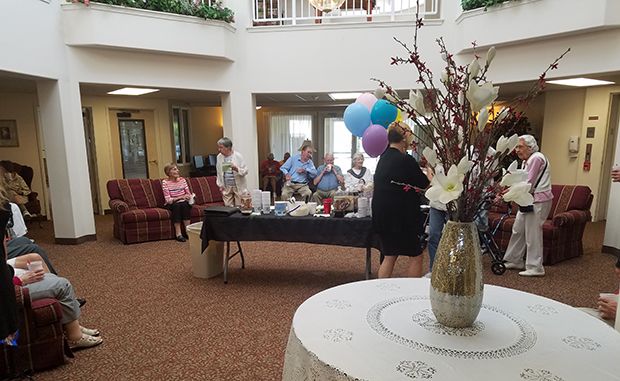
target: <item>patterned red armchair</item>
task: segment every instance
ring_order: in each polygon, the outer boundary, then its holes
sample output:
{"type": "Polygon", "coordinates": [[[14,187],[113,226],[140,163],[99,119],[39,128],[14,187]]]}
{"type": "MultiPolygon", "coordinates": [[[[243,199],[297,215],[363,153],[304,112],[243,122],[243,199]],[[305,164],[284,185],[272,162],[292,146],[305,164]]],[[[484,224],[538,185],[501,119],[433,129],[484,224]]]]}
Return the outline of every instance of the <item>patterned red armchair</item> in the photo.
{"type": "MultiPolygon", "coordinates": [[[[157,240],[174,239],[174,227],[171,220],[171,213],[164,207],[165,203],[160,179],[119,179],[107,181],[107,189],[110,199],[109,203],[114,219],[114,236],[126,244],[157,240]]],[[[197,222],[202,220],[204,207],[211,205],[223,205],[222,195],[217,186],[215,176],[187,178],[190,189],[196,196],[195,203],[192,208],[191,215],[191,222],[197,222]]]]}
{"type": "MultiPolygon", "coordinates": [[[[543,264],[552,265],[561,261],[583,255],[582,239],[586,224],[591,220],[590,206],[593,200],[590,187],[577,185],[552,185],[553,201],[552,208],[547,220],[543,226],[543,264]]],[[[513,204],[511,215],[502,222],[495,235],[495,240],[502,250],[506,250],[511,235],[517,208],[513,204]]],[[[495,228],[502,216],[507,210],[507,205],[494,205],[489,213],[489,225],[491,229],[495,228]]]]}
{"type": "Polygon", "coordinates": [[[15,287],[19,318],[19,332],[18,347],[0,346],[0,377],[6,377],[13,374],[22,374],[51,368],[65,363],[65,349],[72,358],[71,352],[65,344],[61,322],[62,310],[59,301],[49,298],[31,301],[28,290],[19,286],[15,287]]]}

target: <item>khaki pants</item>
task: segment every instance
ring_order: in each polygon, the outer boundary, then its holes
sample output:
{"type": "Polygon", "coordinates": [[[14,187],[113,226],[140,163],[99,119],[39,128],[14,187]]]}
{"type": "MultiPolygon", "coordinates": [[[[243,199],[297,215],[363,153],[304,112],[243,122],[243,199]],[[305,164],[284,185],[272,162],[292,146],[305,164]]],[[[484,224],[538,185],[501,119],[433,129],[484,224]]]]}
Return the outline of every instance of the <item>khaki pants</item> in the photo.
{"type": "Polygon", "coordinates": [[[336,189],[331,190],[327,191],[317,189],[315,193],[314,193],[311,200],[317,202],[317,205],[322,205],[323,203],[323,199],[327,198],[331,198],[333,199],[336,193],[336,189]]]}
{"type": "Polygon", "coordinates": [[[542,226],[549,214],[552,206],[552,200],[541,203],[534,203],[534,212],[526,213],[518,212],[512,229],[512,234],[504,258],[507,262],[522,266],[524,262],[523,256],[526,255],[525,266],[525,270],[535,270],[539,271],[543,270],[543,230],[542,226]]]}
{"type": "Polygon", "coordinates": [[[222,191],[223,201],[225,206],[239,206],[241,203],[241,197],[239,190],[235,187],[225,187],[223,193],[222,191]]]}
{"type": "Polygon", "coordinates": [[[308,198],[312,195],[312,193],[307,184],[290,184],[288,185],[284,185],[282,189],[281,199],[285,201],[291,198],[295,194],[299,194],[303,199],[308,198]]]}

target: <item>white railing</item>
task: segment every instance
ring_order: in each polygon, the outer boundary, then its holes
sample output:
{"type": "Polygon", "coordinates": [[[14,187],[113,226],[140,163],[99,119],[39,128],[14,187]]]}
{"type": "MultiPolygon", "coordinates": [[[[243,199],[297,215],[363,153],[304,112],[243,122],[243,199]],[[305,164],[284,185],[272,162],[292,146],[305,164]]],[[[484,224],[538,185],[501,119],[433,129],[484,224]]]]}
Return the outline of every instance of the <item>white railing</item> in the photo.
{"type": "MultiPolygon", "coordinates": [[[[312,6],[308,0],[251,0],[253,4],[253,22],[255,26],[274,25],[303,25],[327,23],[350,22],[404,21],[414,20],[417,8],[418,0],[346,0],[340,8],[327,13],[319,11],[312,6]]],[[[420,0],[420,14],[427,18],[438,18],[438,0],[420,0]]]]}

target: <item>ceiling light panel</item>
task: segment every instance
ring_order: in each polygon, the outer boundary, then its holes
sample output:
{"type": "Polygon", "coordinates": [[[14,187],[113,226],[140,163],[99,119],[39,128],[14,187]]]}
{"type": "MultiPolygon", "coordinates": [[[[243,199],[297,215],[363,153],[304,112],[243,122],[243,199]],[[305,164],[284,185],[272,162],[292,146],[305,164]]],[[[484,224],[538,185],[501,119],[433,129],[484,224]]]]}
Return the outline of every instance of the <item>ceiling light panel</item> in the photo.
{"type": "Polygon", "coordinates": [[[594,86],[607,85],[611,85],[615,82],[585,78],[569,78],[571,79],[555,80],[550,80],[546,82],[550,84],[555,84],[568,86],[585,87],[594,86]]]}
{"type": "Polygon", "coordinates": [[[341,100],[356,99],[363,93],[359,92],[351,92],[347,93],[329,93],[328,95],[334,100],[341,100]]]}
{"type": "Polygon", "coordinates": [[[159,91],[159,89],[142,88],[138,88],[127,87],[109,92],[108,93],[108,94],[113,95],[122,95],[137,96],[155,92],[159,91]]]}

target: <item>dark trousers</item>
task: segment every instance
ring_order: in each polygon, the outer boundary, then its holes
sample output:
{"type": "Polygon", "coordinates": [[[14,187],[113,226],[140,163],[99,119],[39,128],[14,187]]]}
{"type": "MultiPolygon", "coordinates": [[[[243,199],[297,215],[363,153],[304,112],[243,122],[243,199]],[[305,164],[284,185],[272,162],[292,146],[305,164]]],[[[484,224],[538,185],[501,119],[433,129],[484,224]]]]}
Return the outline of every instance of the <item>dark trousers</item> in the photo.
{"type": "Polygon", "coordinates": [[[167,207],[171,212],[172,216],[172,220],[174,223],[181,222],[185,220],[190,220],[191,210],[192,206],[186,201],[177,202],[172,204],[167,205],[167,207]]]}
{"type": "Polygon", "coordinates": [[[7,242],[7,259],[10,259],[21,256],[26,254],[35,253],[39,254],[48,267],[51,273],[56,274],[57,273],[48,257],[46,252],[38,245],[33,243],[29,238],[23,236],[14,238],[7,242]]]}

